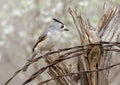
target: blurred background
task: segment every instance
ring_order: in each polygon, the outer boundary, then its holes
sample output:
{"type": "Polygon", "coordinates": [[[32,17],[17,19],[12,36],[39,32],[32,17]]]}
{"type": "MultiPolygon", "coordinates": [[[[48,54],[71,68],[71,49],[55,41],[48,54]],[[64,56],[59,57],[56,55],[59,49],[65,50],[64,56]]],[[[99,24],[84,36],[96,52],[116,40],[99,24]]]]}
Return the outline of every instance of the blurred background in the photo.
{"type": "MultiPolygon", "coordinates": [[[[65,32],[63,33],[63,37],[58,44],[56,48],[62,48],[74,46],[79,44],[79,39],[77,36],[77,31],[73,28],[75,28],[74,24],[70,15],[68,12],[68,8],[70,7],[75,9],[85,14],[90,20],[93,26],[96,26],[99,19],[102,14],[102,9],[104,1],[104,0],[56,0],[0,0],[0,85],[1,85],[14,74],[14,72],[23,66],[28,58],[29,57],[31,56],[32,52],[32,48],[36,41],[39,36],[47,26],[51,23],[52,23],[52,19],[53,17],[58,19],[62,21],[70,30],[69,32],[65,32]]],[[[16,77],[13,80],[10,84],[11,85],[19,85],[29,77],[32,73],[36,71],[39,67],[44,65],[44,60],[35,65],[30,67],[30,70],[25,73],[21,73],[16,77]]],[[[37,80],[44,80],[46,76],[42,76],[37,80]]],[[[120,3],[120,0],[113,0],[113,2],[118,3],[120,3]]],[[[28,85],[35,85],[36,80],[28,85]]]]}

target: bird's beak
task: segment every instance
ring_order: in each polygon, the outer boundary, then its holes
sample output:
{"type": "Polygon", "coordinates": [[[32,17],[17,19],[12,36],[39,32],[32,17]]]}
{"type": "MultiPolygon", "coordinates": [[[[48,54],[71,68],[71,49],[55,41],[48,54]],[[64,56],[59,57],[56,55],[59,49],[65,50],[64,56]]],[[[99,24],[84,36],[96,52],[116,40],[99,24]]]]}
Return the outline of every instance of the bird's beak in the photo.
{"type": "Polygon", "coordinates": [[[68,29],[64,29],[66,31],[70,31],[68,29]]]}
{"type": "Polygon", "coordinates": [[[64,31],[70,31],[65,27],[64,27],[64,31]]]}

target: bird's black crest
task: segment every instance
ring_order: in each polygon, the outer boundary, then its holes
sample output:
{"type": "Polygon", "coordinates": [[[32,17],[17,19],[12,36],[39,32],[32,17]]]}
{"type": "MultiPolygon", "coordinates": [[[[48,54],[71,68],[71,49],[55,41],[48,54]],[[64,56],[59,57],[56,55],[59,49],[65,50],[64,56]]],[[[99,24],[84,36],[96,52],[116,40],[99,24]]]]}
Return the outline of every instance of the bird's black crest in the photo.
{"type": "Polygon", "coordinates": [[[62,22],[57,19],[53,18],[53,20],[62,24],[64,24],[62,22]]]}

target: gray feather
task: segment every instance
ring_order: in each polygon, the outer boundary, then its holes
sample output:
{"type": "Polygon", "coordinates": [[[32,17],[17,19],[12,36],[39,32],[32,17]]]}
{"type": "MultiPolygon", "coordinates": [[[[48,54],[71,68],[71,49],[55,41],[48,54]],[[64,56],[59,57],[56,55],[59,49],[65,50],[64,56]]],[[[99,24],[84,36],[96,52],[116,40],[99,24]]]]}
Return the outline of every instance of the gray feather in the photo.
{"type": "Polygon", "coordinates": [[[36,43],[33,47],[32,51],[33,53],[35,49],[38,44],[39,43],[45,39],[47,35],[47,31],[42,34],[41,35],[38,39],[36,43]]]}

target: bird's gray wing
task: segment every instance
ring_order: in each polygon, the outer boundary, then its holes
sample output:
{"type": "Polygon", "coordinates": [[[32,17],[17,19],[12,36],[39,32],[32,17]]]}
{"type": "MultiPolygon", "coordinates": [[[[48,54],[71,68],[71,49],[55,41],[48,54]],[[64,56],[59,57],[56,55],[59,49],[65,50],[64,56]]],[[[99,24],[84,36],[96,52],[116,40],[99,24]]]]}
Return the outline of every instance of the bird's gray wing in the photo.
{"type": "MultiPolygon", "coordinates": [[[[39,43],[45,39],[46,39],[48,31],[47,33],[47,31],[43,33],[38,39],[32,50],[33,54],[31,58],[28,60],[31,60],[35,57],[37,53],[35,52],[34,51],[36,47],[38,44],[39,43]]],[[[29,61],[28,61],[23,69],[23,71],[26,71],[29,66],[28,62],[29,64],[29,61]]]]}
{"type": "Polygon", "coordinates": [[[43,33],[38,39],[32,50],[33,53],[35,49],[38,44],[39,43],[44,40],[46,39],[48,31],[47,33],[47,31],[43,33]]]}

